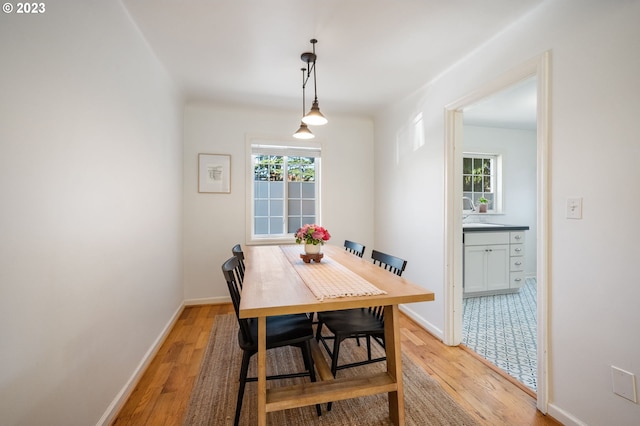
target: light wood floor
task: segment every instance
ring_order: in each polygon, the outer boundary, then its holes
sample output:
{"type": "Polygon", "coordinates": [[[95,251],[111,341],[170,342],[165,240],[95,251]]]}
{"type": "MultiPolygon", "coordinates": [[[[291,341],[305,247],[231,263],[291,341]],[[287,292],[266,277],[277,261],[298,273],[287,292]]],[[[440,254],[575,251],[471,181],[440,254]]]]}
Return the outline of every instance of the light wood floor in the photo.
{"type": "MultiPolygon", "coordinates": [[[[487,425],[561,425],[556,420],[537,411],[535,398],[493,369],[471,352],[460,348],[446,346],[403,314],[400,323],[403,352],[409,356],[442,385],[445,390],[463,407],[481,423],[487,425]]],[[[231,304],[187,307],[115,420],[111,425],[181,425],[192,387],[199,371],[202,358],[216,316],[234,312],[231,304]]]]}

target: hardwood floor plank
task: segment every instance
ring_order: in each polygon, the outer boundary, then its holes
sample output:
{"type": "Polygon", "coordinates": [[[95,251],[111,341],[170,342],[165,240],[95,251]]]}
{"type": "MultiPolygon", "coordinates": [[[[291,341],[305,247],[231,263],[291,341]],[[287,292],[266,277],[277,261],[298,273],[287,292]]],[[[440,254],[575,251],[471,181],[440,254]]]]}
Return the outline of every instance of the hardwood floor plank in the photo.
{"type": "MultiPolygon", "coordinates": [[[[438,381],[448,394],[481,423],[487,425],[561,425],[555,419],[541,414],[536,408],[536,399],[520,387],[469,352],[458,347],[448,347],[402,313],[400,319],[400,330],[403,352],[409,356],[431,376],[438,381]]],[[[218,305],[202,305],[186,307],[149,367],[113,422],[112,426],[139,425],[182,425],[191,391],[200,370],[200,366],[216,316],[234,312],[231,304],[218,305]]]]}

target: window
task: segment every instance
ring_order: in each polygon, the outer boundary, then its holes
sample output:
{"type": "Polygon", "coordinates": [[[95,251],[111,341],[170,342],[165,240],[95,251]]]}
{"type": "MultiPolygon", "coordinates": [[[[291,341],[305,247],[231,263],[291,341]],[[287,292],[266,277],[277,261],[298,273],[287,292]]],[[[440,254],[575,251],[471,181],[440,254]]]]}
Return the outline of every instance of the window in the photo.
{"type": "Polygon", "coordinates": [[[319,222],[319,185],[320,147],[301,147],[251,144],[251,178],[252,184],[250,200],[250,241],[291,240],[296,230],[305,224],[319,222]]]}
{"type": "MultiPolygon", "coordinates": [[[[478,206],[480,198],[483,197],[488,200],[488,211],[496,212],[500,210],[500,177],[499,173],[500,169],[501,157],[494,154],[463,153],[463,197],[471,200],[474,206],[478,206]]],[[[469,211],[473,209],[470,203],[464,202],[464,210],[469,211]]]]}

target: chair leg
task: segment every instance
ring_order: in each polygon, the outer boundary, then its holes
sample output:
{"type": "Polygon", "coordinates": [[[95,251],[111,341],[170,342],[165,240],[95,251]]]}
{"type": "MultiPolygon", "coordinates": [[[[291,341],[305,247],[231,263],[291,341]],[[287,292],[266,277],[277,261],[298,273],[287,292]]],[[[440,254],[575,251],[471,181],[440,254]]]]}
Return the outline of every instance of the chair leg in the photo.
{"type": "MultiPolygon", "coordinates": [[[[340,345],[342,341],[345,337],[336,333],[334,340],[334,344],[332,354],[332,360],[331,371],[334,378],[337,372],[339,352],[340,345]]],[[[327,403],[327,411],[331,411],[332,406],[332,402],[327,403]]]]}
{"type": "Polygon", "coordinates": [[[316,341],[320,341],[321,337],[321,333],[322,327],[324,323],[318,319],[317,323],[316,334],[315,339],[316,337],[316,341]]]}
{"type": "Polygon", "coordinates": [[[243,396],[245,389],[246,382],[248,371],[250,359],[252,355],[249,351],[243,351],[243,356],[240,374],[240,382],[238,394],[237,399],[236,410],[234,422],[234,426],[238,426],[240,417],[243,400],[243,396]]]}
{"type": "MultiPolygon", "coordinates": [[[[303,358],[305,366],[309,372],[311,382],[316,382],[316,378],[315,371],[310,343],[307,339],[301,349],[303,358]]],[[[322,416],[322,412],[320,404],[316,404],[316,409],[318,417],[322,416]]]]}
{"type": "Polygon", "coordinates": [[[370,360],[372,359],[371,350],[371,336],[367,334],[366,336],[367,350],[368,360],[370,360]]]}
{"type": "Polygon", "coordinates": [[[331,371],[334,377],[335,377],[337,372],[339,352],[340,346],[341,343],[344,338],[344,336],[336,334],[335,336],[332,354],[332,360],[331,371]]]}

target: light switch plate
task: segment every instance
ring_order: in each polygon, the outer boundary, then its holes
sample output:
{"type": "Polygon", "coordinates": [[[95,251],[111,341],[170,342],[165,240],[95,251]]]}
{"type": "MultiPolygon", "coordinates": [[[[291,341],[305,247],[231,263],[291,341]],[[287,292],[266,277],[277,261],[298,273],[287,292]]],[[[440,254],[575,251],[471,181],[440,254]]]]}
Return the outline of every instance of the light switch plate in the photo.
{"type": "Polygon", "coordinates": [[[566,217],[570,219],[582,219],[582,198],[578,197],[577,197],[567,199],[567,204],[566,217]]]}
{"type": "Polygon", "coordinates": [[[635,375],[629,372],[614,366],[612,366],[612,376],[613,392],[618,395],[623,397],[633,402],[637,403],[637,397],[635,381],[635,375]]]}

